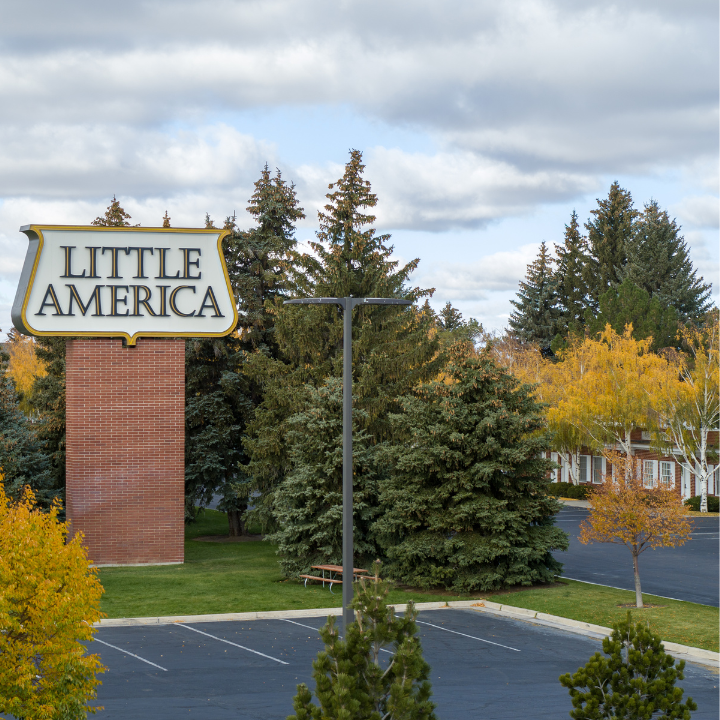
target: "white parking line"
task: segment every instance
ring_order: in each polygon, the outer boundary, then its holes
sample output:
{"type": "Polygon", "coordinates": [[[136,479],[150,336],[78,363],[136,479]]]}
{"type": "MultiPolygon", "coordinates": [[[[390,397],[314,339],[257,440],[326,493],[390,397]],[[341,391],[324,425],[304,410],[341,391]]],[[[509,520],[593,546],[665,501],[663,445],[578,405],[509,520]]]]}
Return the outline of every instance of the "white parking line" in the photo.
{"type": "Polygon", "coordinates": [[[167,672],[167,669],[137,655],[133,653],[111,644],[94,637],[93,640],[94,642],[98,642],[126,654],[131,656],[148,664],[167,672]]]}
{"type": "Polygon", "coordinates": [[[502,644],[490,641],[473,636],[436,625],[429,623],[424,621],[416,620],[417,623],[429,626],[435,628],[443,630],[447,632],[455,634],[489,644],[497,646],[517,652],[521,652],[520,650],[515,648],[503,645],[502,644]]]}
{"type": "Polygon", "coordinates": [[[210,634],[184,624],[177,623],[177,625],[214,639],[228,644],[274,661],[287,666],[289,663],[263,653],[252,649],[227,640],[210,634]]]}
{"type": "MultiPolygon", "coordinates": [[[[318,631],[318,629],[312,626],[310,626],[290,620],[284,618],[280,618],[283,620],[290,623],[303,627],[317,631],[318,631]]],[[[392,655],[395,654],[390,651],[383,648],[380,648],[381,651],[392,655]]]]}

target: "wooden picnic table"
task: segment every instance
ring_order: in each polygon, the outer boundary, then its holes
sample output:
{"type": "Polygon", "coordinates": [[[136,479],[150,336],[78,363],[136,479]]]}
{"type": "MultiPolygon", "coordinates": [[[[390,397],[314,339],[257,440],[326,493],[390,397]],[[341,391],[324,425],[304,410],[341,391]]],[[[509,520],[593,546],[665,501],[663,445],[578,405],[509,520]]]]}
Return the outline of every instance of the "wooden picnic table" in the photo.
{"type": "MultiPolygon", "coordinates": [[[[298,577],[305,579],[305,588],[308,580],[316,580],[322,582],[324,587],[325,583],[329,583],[329,587],[331,594],[333,584],[342,584],[342,580],[333,577],[333,574],[338,575],[342,575],[344,568],[340,565],[327,564],[323,565],[314,565],[310,568],[320,570],[323,576],[302,574],[298,577]],[[324,577],[326,572],[328,572],[328,577],[324,577]]],[[[354,578],[363,577],[368,577],[369,573],[366,569],[353,568],[353,574],[354,578]]]]}

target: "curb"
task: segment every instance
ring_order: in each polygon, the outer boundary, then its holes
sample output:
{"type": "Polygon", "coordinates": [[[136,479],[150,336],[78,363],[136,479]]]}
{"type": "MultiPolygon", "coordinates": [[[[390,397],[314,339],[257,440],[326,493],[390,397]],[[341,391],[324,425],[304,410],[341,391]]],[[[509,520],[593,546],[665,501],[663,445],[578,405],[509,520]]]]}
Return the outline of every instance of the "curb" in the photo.
{"type": "MultiPolygon", "coordinates": [[[[610,628],[530,610],[483,600],[470,600],[466,601],[432,602],[415,604],[416,610],[464,609],[496,615],[507,618],[560,629],[596,639],[600,639],[611,634],[610,628]]],[[[160,625],[179,623],[199,623],[319,617],[340,616],[342,612],[342,607],[216,614],[105,619],[93,624],[97,628],[160,625]]],[[[670,642],[663,641],[665,651],[674,657],[714,668],[720,667],[720,653],[670,642]]],[[[396,612],[405,612],[407,608],[406,604],[394,605],[396,612]]]]}

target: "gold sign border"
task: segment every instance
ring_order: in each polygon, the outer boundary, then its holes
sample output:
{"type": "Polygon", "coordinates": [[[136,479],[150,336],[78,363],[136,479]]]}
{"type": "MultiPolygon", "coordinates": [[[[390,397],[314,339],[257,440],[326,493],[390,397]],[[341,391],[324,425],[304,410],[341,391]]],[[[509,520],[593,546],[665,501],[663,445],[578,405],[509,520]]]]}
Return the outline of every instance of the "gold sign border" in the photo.
{"type": "Polygon", "coordinates": [[[237,326],[238,316],[237,308],[232,290],[222,247],[222,241],[233,232],[227,229],[173,228],[89,226],[31,224],[21,228],[21,232],[32,231],[38,236],[39,242],[22,305],[21,318],[24,328],[35,336],[103,337],[121,337],[126,339],[128,346],[134,346],[139,337],[222,337],[231,334],[237,326]],[[132,335],[114,331],[97,331],[81,333],[66,331],[51,332],[35,330],[27,321],[26,310],[35,279],[36,272],[44,245],[43,230],[88,231],[95,231],[116,233],[131,232],[214,234],[218,233],[217,247],[222,269],[233,310],[233,320],[229,329],[223,332],[204,333],[194,332],[139,332],[132,335]]]}

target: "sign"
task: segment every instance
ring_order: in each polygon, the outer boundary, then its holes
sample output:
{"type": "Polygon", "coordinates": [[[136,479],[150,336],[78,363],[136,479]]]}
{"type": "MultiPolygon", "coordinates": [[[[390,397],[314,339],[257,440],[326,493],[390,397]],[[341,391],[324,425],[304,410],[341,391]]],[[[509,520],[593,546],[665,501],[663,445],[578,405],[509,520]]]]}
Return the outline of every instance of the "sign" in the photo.
{"type": "Polygon", "coordinates": [[[38,336],[101,336],[124,337],[129,345],[134,345],[138,337],[183,337],[224,336],[233,331],[237,322],[237,312],[222,251],[222,240],[230,232],[226,230],[120,227],[28,225],[20,228],[30,241],[12,311],[13,324],[22,334],[38,336]]]}

